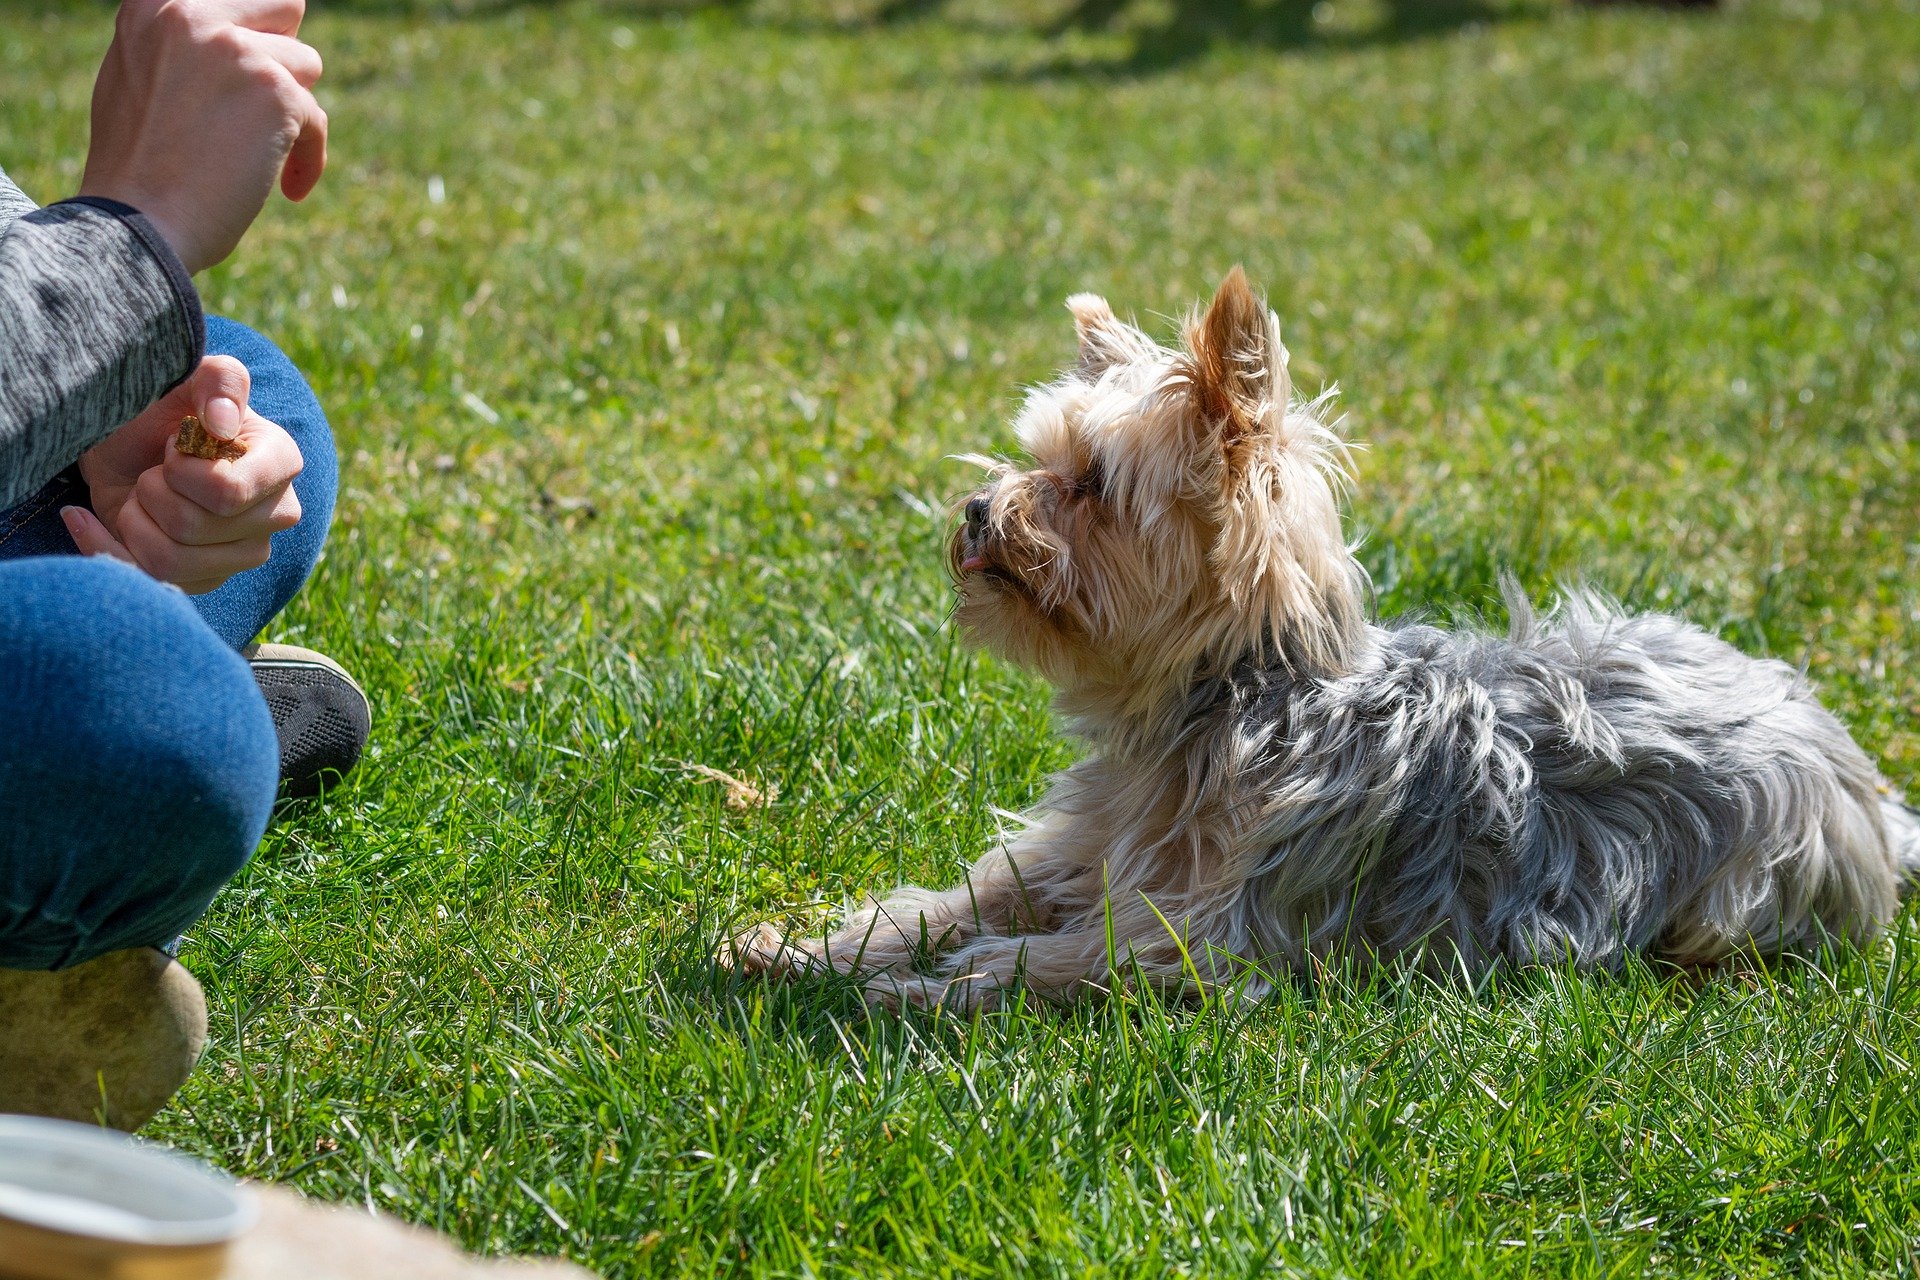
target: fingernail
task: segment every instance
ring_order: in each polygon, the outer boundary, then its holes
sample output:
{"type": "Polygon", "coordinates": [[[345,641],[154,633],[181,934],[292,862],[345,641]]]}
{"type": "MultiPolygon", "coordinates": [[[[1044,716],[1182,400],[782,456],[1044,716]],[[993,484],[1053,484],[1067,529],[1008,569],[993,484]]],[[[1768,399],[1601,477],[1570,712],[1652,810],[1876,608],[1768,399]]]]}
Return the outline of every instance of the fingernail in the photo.
{"type": "Polygon", "coordinates": [[[84,529],[80,509],[74,506],[66,506],[61,508],[59,514],[71,540],[78,546],[84,529]]]}
{"type": "Polygon", "coordinates": [[[203,422],[208,432],[223,440],[232,440],[237,436],[241,422],[240,408],[236,402],[226,397],[215,397],[207,402],[203,422]]]}

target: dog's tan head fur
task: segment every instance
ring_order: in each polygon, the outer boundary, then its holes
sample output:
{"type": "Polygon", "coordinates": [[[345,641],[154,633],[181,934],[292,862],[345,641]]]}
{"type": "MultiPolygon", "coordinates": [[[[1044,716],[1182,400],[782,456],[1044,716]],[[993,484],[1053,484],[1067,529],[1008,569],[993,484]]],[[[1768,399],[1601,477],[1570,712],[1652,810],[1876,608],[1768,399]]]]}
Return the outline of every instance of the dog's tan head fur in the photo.
{"type": "Polygon", "coordinates": [[[1310,404],[1294,401],[1278,323],[1235,267],[1207,309],[1188,320],[1182,351],[1163,349],[1090,294],[1069,299],[1081,342],[1078,365],[1030,395],[1015,425],[1032,465],[994,464],[949,547],[961,600],[956,616],[969,638],[1054,682],[1068,712],[1097,719],[1151,714],[1199,678],[1251,655],[1271,656],[1303,675],[1336,675],[1346,668],[1364,627],[1364,577],[1345,544],[1337,505],[1347,450],[1310,404]]]}

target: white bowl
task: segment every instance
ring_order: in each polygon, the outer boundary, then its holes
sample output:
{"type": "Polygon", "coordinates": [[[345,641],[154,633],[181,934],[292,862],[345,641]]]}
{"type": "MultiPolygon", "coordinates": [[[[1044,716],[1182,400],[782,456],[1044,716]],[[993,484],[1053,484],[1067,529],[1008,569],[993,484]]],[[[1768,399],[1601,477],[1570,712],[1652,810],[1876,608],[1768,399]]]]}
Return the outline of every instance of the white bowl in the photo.
{"type": "Polygon", "coordinates": [[[0,1219],[69,1235],[133,1246],[164,1247],[215,1245],[232,1239],[251,1227],[259,1214],[255,1196],[228,1176],[188,1157],[100,1128],[56,1120],[0,1115],[0,1219]]]}

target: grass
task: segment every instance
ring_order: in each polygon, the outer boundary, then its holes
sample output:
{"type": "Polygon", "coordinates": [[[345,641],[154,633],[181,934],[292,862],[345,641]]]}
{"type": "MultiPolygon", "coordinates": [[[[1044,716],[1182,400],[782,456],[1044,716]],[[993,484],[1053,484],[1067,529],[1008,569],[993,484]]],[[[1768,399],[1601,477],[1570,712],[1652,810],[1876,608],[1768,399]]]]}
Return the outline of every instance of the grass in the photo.
{"type": "MultiPolygon", "coordinates": [[[[1064,296],[1088,287],[1160,325],[1240,261],[1273,292],[1304,385],[1340,380],[1349,430],[1369,444],[1353,514],[1386,611],[1496,610],[1503,566],[1537,595],[1578,577],[1808,667],[1826,697],[1898,782],[1920,785],[1920,219],[1920,8],[1911,0],[1752,0],[1709,15],[1527,3],[1080,3],[1063,0],[752,0],[684,8],[347,0],[314,8],[336,141],[332,171],[307,207],[274,206],[238,258],[203,281],[210,305],[273,334],[309,373],[335,418],[346,485],[330,555],[277,634],[339,655],[368,683],[379,723],[359,775],[323,804],[287,810],[186,950],[216,1009],[210,1057],[154,1133],[237,1172],[382,1207],[490,1252],[562,1251],[611,1275],[1913,1275],[1920,1261],[1920,957],[1910,925],[1876,948],[1693,988],[1653,973],[1512,976],[1482,991],[1331,975],[1256,1010],[1160,1008],[1149,998],[1074,1013],[865,1019],[844,993],[735,986],[703,959],[724,929],[769,916],[823,922],[850,896],[957,871],[1068,757],[1036,683],[960,648],[942,625],[941,505],[969,482],[946,454],[1001,447],[1017,392],[1070,357],[1064,296]],[[695,763],[778,790],[770,807],[737,811],[695,763]]],[[[75,185],[103,10],[5,1],[0,127],[9,171],[45,200],[75,185]]]]}

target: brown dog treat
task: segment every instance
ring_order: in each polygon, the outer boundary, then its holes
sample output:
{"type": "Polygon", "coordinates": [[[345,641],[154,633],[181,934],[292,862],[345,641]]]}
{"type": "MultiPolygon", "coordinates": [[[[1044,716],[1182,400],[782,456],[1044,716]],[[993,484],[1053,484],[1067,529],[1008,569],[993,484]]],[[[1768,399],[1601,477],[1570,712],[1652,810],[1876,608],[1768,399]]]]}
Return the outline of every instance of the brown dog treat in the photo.
{"type": "Polygon", "coordinates": [[[227,441],[212,435],[197,416],[190,414],[184,416],[175,439],[175,447],[181,454],[205,460],[236,460],[244,456],[247,451],[246,445],[237,440],[227,441]]]}

